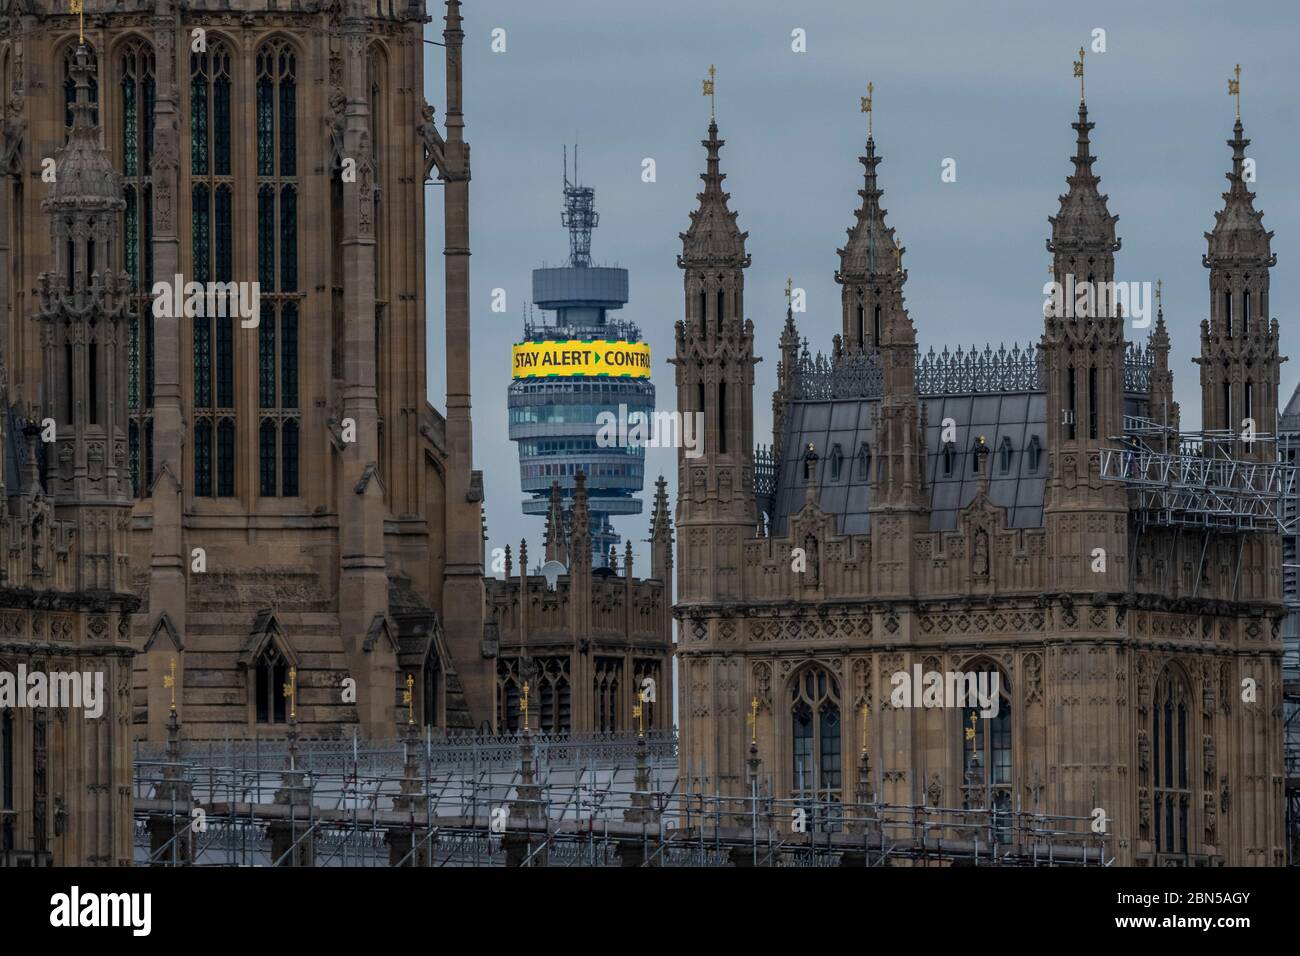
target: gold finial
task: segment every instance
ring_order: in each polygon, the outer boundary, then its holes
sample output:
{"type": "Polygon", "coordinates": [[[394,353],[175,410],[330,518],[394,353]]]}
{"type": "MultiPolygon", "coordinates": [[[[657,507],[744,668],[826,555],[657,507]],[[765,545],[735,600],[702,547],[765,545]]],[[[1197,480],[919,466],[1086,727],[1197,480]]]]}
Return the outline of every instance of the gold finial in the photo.
{"type": "Polygon", "coordinates": [[[163,687],[171,689],[171,699],[170,708],[172,712],[176,712],[176,697],[175,693],[176,677],[176,659],[171,657],[169,667],[170,673],[163,677],[163,687]]]}
{"type": "Polygon", "coordinates": [[[408,725],[413,724],[413,693],[414,679],[412,675],[408,673],[406,677],[405,684],[406,688],[403,693],[403,702],[408,708],[408,725]]]}
{"type": "Polygon", "coordinates": [[[976,722],[977,718],[975,712],[972,711],[970,718],[970,726],[965,731],[966,739],[971,742],[971,752],[974,756],[976,752],[976,722]]]}
{"type": "Polygon", "coordinates": [[[868,116],[868,132],[869,140],[873,135],[873,97],[874,87],[873,83],[869,82],[867,88],[867,95],[860,98],[861,105],[860,110],[868,116]]]}
{"type": "Polygon", "coordinates": [[[633,707],[632,712],[633,718],[637,720],[638,726],[638,737],[644,737],[644,703],[646,700],[646,691],[638,691],[636,696],[637,702],[633,707]]]}
{"type": "Polygon", "coordinates": [[[79,27],[80,43],[84,45],[84,0],[70,0],[70,10],[79,16],[79,27]]]}
{"type": "Polygon", "coordinates": [[[716,71],[714,65],[711,64],[708,70],[709,78],[703,81],[703,95],[710,97],[710,118],[712,123],[715,119],[715,81],[716,71]]]}
{"type": "Polygon", "coordinates": [[[1079,59],[1073,62],[1073,76],[1080,79],[1080,85],[1081,101],[1085,100],[1084,75],[1084,61],[1086,53],[1084,48],[1080,46],[1079,53],[1079,59]]]}
{"type": "Polygon", "coordinates": [[[1228,79],[1228,94],[1236,97],[1236,118],[1239,122],[1241,118],[1240,105],[1240,80],[1241,68],[1240,64],[1236,64],[1234,71],[1235,78],[1228,79]]]}
{"type": "Polygon", "coordinates": [[[523,728],[526,732],[529,728],[529,682],[525,681],[523,685],[522,692],[521,707],[523,728]]]}
{"type": "Polygon", "coordinates": [[[290,667],[288,674],[288,680],[282,687],[282,691],[285,698],[288,699],[290,706],[290,719],[296,719],[296,667],[290,667]]]}
{"type": "Polygon", "coordinates": [[[759,703],[756,696],[751,699],[751,709],[748,720],[751,731],[751,744],[756,746],[757,716],[759,703]]]}

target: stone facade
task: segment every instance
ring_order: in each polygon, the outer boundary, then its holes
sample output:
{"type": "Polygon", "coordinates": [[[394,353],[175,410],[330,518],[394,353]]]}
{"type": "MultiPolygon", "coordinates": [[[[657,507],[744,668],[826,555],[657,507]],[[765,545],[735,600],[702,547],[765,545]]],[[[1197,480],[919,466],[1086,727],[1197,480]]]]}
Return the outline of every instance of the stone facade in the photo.
{"type": "MultiPolygon", "coordinates": [[[[703,190],[682,245],[686,318],[676,328],[678,408],[706,416],[705,455],[679,459],[677,602],[682,773],[727,795],[749,794],[751,738],[776,797],[824,804],[872,803],[991,810],[1007,824],[1017,814],[1051,814],[1086,821],[1101,807],[1113,857],[1122,865],[1280,865],[1283,861],[1281,536],[1265,526],[1182,528],[1148,508],[1124,482],[1103,478],[1102,458],[1143,440],[1163,453],[1183,452],[1194,436],[1179,436],[1163,311],[1145,348],[1126,343],[1124,318],[1046,316],[1037,350],[973,369],[917,356],[915,328],[903,302],[903,252],[881,208],[875,142],[867,140],[862,201],[835,274],[843,289],[843,328],[817,382],[789,311],[781,337],[772,452],[755,453],[752,438],[754,327],[742,311],[746,243],[722,186],[717,126],[710,124],[703,190]],[[981,718],[960,707],[894,706],[894,675],[921,669],[998,674],[1000,716],[981,718]]],[[[1277,412],[1278,322],[1268,317],[1269,242],[1242,175],[1245,140],[1237,123],[1226,204],[1207,240],[1212,306],[1202,330],[1201,364],[1206,426],[1231,431],[1196,436],[1196,453],[1265,463],[1276,445],[1240,440],[1238,418],[1272,423],[1277,412]]],[[[1095,176],[1086,105],[1080,104],[1072,172],[1048,241],[1056,281],[1111,281],[1120,240],[1095,176]]]]}
{"type": "MultiPolygon", "coordinates": [[[[80,47],[71,58],[68,140],[52,151],[58,175],[40,205],[46,232],[43,263],[24,321],[26,339],[34,348],[40,403],[13,380],[23,360],[11,337],[0,339],[0,389],[5,417],[0,429],[0,500],[5,504],[0,526],[0,778],[0,865],[125,865],[132,857],[131,669],[135,652],[129,625],[138,601],[128,590],[132,495],[126,461],[127,277],[115,268],[115,249],[123,206],[121,181],[101,145],[90,96],[96,76],[88,48],[80,47]]],[[[18,150],[10,137],[21,134],[21,124],[6,126],[4,154],[11,165],[18,150]]],[[[11,313],[0,312],[6,332],[12,332],[11,313]]],[[[9,270],[0,248],[0,273],[9,270]]]]}
{"type": "MultiPolygon", "coordinates": [[[[422,713],[439,728],[494,712],[495,664],[482,653],[484,599],[481,477],[474,470],[469,401],[468,221],[469,149],[462,136],[460,3],[445,4],[447,100],[442,118],[423,99],[425,5],[352,0],[287,6],[244,0],[210,11],[154,0],[115,5],[86,0],[85,40],[94,68],[91,118],[117,181],[118,225],[96,249],[127,275],[116,293],[124,315],[110,419],[116,444],[88,441],[84,468],[116,477],[134,503],[111,528],[124,591],[134,592],[130,636],[138,651],[130,694],[135,734],[161,742],[171,715],[164,679],[176,664],[179,718],[191,739],[283,734],[288,716],[278,689],[293,668],[299,689],[295,717],[303,734],[388,736],[406,712],[401,699],[407,673],[431,672],[439,703],[422,713]],[[445,321],[448,398],[445,415],[427,402],[424,196],[433,177],[444,205],[445,321]],[[217,310],[173,319],[153,313],[153,282],[260,283],[258,325],[217,310]]],[[[37,277],[61,266],[50,254],[42,161],[64,143],[78,19],[62,3],[14,2],[0,16],[0,92],[5,106],[0,226],[0,309],[10,400],[24,417],[48,414],[59,373],[32,318],[44,308],[37,277]]],[[[57,457],[80,475],[82,446],[65,443],[61,430],[57,457]]],[[[102,588],[110,539],[89,537],[104,554],[95,565],[102,588]]]]}
{"type": "Polygon", "coordinates": [[[630,541],[626,543],[621,567],[612,547],[606,567],[593,569],[590,537],[592,525],[584,474],[578,472],[573,509],[563,508],[558,482],[553,487],[546,534],[545,565],[529,570],[526,540],[520,543],[517,575],[509,547],[506,551],[504,579],[487,579],[488,629],[497,666],[496,731],[512,732],[522,728],[522,689],[530,685],[530,729],[559,734],[570,732],[608,734],[670,729],[673,725],[672,624],[670,605],[672,531],[665,481],[659,478],[650,530],[651,566],[648,578],[635,578],[630,541]],[[644,711],[639,718],[633,716],[638,699],[644,711]]]}

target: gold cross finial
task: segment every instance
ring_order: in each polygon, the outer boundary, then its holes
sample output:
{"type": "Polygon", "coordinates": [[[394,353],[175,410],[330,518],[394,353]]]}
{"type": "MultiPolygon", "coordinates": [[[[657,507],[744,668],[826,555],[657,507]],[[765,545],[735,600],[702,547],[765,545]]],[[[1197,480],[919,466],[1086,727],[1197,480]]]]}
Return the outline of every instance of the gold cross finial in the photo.
{"type": "Polygon", "coordinates": [[[751,729],[751,743],[756,745],[757,716],[759,703],[756,696],[751,699],[751,709],[748,721],[751,729]]]}
{"type": "Polygon", "coordinates": [[[288,680],[282,687],[282,691],[285,698],[288,699],[290,706],[290,719],[296,719],[296,667],[290,667],[288,674],[288,680]]]}
{"type": "Polygon", "coordinates": [[[715,119],[715,81],[716,71],[714,65],[711,64],[708,70],[709,78],[703,81],[703,95],[710,97],[710,118],[712,123],[715,119]]]}
{"type": "Polygon", "coordinates": [[[644,737],[644,703],[646,699],[646,693],[640,690],[637,694],[637,703],[633,705],[632,714],[638,723],[638,736],[644,737]]]}
{"type": "Polygon", "coordinates": [[[788,307],[792,304],[792,278],[788,277],[785,287],[785,295],[788,307]]]}
{"type": "Polygon", "coordinates": [[[529,728],[529,684],[526,680],[523,684],[521,706],[523,728],[526,732],[529,728]]]}
{"type": "Polygon", "coordinates": [[[1156,298],[1158,311],[1162,310],[1162,280],[1157,278],[1156,287],[1156,298]]]}
{"type": "Polygon", "coordinates": [[[84,0],[70,0],[70,10],[79,16],[79,27],[80,43],[84,45],[84,0]]]}
{"type": "Polygon", "coordinates": [[[873,136],[873,97],[874,87],[873,83],[869,82],[867,88],[867,95],[860,98],[861,103],[860,110],[868,115],[868,130],[869,140],[873,136]]]}
{"type": "Polygon", "coordinates": [[[414,679],[412,675],[408,673],[405,682],[406,688],[403,694],[403,703],[408,706],[408,725],[413,724],[413,691],[414,679]]]}
{"type": "Polygon", "coordinates": [[[1228,94],[1236,97],[1236,119],[1240,120],[1241,116],[1240,107],[1240,80],[1241,68],[1240,64],[1236,64],[1234,71],[1234,78],[1228,79],[1228,94]]]}
{"type": "Polygon", "coordinates": [[[1073,75],[1080,79],[1081,102],[1085,99],[1084,90],[1084,61],[1086,53],[1084,48],[1080,46],[1079,53],[1079,59],[1073,62],[1073,75]]]}
{"type": "Polygon", "coordinates": [[[171,689],[171,702],[170,707],[172,712],[175,712],[176,708],[175,686],[176,682],[176,661],[174,657],[170,659],[169,669],[171,672],[163,677],[163,687],[171,689]]]}
{"type": "Polygon", "coordinates": [[[965,731],[966,739],[971,742],[971,751],[973,756],[976,752],[976,715],[973,711],[970,716],[970,726],[965,731]]]}

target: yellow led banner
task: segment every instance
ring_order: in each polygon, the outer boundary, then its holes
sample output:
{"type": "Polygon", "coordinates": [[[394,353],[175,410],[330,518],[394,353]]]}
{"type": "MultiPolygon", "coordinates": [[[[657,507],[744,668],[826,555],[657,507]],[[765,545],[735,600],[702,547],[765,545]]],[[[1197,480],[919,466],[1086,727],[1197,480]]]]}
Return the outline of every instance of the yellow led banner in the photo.
{"type": "Polygon", "coordinates": [[[612,377],[649,378],[651,373],[649,344],[594,340],[570,340],[563,341],[525,342],[512,347],[512,377],[516,379],[540,377],[612,377]]]}

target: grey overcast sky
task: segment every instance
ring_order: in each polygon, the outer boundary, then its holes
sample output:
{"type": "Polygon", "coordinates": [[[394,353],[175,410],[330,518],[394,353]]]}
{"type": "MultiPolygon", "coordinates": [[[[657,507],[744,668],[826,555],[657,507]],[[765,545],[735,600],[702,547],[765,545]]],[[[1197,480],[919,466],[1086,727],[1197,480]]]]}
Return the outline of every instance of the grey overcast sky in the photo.
{"type": "MultiPolygon", "coordinates": [[[[1163,281],[1184,429],[1199,429],[1198,337],[1208,300],[1204,237],[1226,186],[1233,108],[1226,82],[1236,62],[1242,65],[1242,114],[1257,167],[1257,204],[1275,235],[1271,303],[1283,329],[1283,351],[1300,356],[1300,330],[1291,312],[1300,286],[1300,198],[1297,188],[1300,4],[1277,2],[878,2],[762,0],[466,0],[465,131],[472,148],[471,285],[475,459],[485,476],[490,548],[527,537],[537,556],[542,519],[522,517],[516,450],[506,433],[510,346],[519,336],[533,268],[567,257],[567,236],[560,223],[562,145],[581,143],[581,182],[595,187],[600,223],[593,237],[593,260],[630,269],[630,302],[620,316],[638,322],[651,346],[660,408],[673,408],[672,331],[684,303],[675,257],[700,185],[708,110],[700,85],[710,63],[717,67],[717,108],[726,184],[754,261],[746,276],[746,309],[757,330],[756,441],[767,444],[786,276],[808,292],[808,312],[796,318],[813,348],[827,350],[840,322],[836,254],[858,203],[866,125],[858,99],[874,82],[875,131],[888,218],[906,249],[906,300],[922,349],[1036,341],[1041,331],[1048,223],[1070,167],[1079,90],[1070,63],[1097,27],[1105,30],[1106,51],[1085,58],[1096,170],[1122,239],[1117,280],[1163,281]],[[506,289],[507,312],[491,312],[491,289],[506,289]],[[940,182],[941,162],[956,159],[957,182],[940,182]],[[641,182],[642,159],[656,160],[657,182],[641,182]],[[806,30],[807,53],[790,49],[794,29],[806,30]],[[491,52],[495,29],[504,30],[506,52],[491,52]]],[[[429,398],[445,410],[441,192],[428,187],[429,398]]],[[[427,46],[426,96],[444,119],[444,61],[441,47],[427,46]]],[[[638,571],[646,571],[649,499],[644,514],[615,524],[637,547],[638,571]]],[[[647,488],[661,472],[675,493],[675,451],[647,451],[647,488]]],[[[427,38],[440,39],[444,6],[431,0],[427,38]]],[[[1283,366],[1283,404],[1300,376],[1294,361],[1283,366]]]]}

